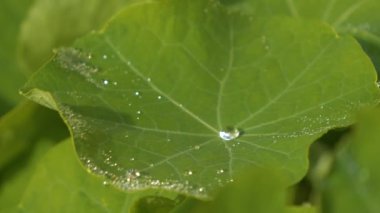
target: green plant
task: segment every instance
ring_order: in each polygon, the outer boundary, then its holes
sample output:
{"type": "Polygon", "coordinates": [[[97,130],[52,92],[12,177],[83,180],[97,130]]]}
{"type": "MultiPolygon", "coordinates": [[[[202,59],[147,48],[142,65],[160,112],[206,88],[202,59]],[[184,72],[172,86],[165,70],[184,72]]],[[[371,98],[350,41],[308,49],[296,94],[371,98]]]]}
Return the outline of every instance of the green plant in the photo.
{"type": "Polygon", "coordinates": [[[42,106],[26,101],[2,117],[0,124],[0,211],[51,212],[330,212],[377,212],[380,208],[380,171],[377,167],[376,142],[380,120],[380,113],[376,106],[380,98],[375,67],[378,63],[379,39],[377,10],[380,6],[375,0],[308,1],[296,0],[200,0],[78,1],[63,0],[53,4],[48,0],[25,1],[22,6],[7,0],[2,2],[0,23],[10,33],[1,37],[1,59],[5,69],[4,85],[0,90],[2,113],[6,112],[20,102],[17,92],[42,106]],[[15,19],[10,19],[10,14],[17,14],[15,19]],[[28,80],[22,87],[25,75],[28,80]],[[346,128],[354,124],[353,130],[346,128]]]}

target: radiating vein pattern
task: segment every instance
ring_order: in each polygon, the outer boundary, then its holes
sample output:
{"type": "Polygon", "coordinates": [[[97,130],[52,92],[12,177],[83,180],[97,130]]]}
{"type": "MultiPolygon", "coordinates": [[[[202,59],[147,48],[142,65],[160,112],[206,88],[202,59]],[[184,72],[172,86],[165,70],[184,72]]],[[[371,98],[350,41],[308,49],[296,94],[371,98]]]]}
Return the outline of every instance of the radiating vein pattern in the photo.
{"type": "MultiPolygon", "coordinates": [[[[148,188],[164,189],[199,197],[209,197],[216,188],[234,180],[236,173],[242,170],[260,167],[281,170],[290,183],[299,180],[307,169],[307,149],[311,142],[330,129],[351,124],[355,112],[361,107],[375,103],[379,99],[373,67],[358,45],[351,38],[339,37],[328,27],[320,23],[288,18],[261,19],[257,17],[229,11],[223,5],[201,0],[189,1],[169,0],[170,4],[158,1],[133,4],[117,16],[100,32],[91,34],[77,41],[73,47],[61,49],[53,61],[49,63],[29,82],[24,90],[30,98],[40,102],[54,100],[49,106],[56,106],[70,128],[79,157],[92,172],[108,177],[114,185],[126,190],[140,190],[148,188]],[[53,98],[41,98],[45,93],[33,95],[31,91],[48,91],[53,98]]],[[[285,2],[294,15],[302,12],[294,0],[285,2]]],[[[355,7],[347,10],[347,16],[353,11],[355,7]]]]}

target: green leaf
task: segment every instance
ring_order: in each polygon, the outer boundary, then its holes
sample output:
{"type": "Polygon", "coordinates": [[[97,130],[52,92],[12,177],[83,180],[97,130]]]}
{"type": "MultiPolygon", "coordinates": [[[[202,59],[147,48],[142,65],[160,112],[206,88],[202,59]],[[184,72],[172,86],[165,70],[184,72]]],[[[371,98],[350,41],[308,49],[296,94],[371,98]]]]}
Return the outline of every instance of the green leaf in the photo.
{"type": "Polygon", "coordinates": [[[22,91],[26,96],[49,107],[56,108],[63,116],[71,130],[79,156],[94,173],[106,175],[119,187],[128,190],[138,190],[146,188],[161,188],[203,198],[209,196],[216,188],[232,180],[235,173],[249,166],[264,168],[280,168],[290,184],[294,183],[305,174],[307,167],[307,151],[310,143],[330,129],[351,124],[354,120],[353,115],[359,108],[377,103],[379,96],[374,68],[357,43],[351,37],[340,37],[324,24],[287,18],[260,19],[242,14],[226,11],[224,7],[199,0],[189,1],[170,0],[141,2],[131,5],[100,32],[91,34],[77,41],[74,47],[60,49],[52,61],[48,64],[30,80],[22,91]]]}
{"type": "Polygon", "coordinates": [[[130,0],[62,0],[58,2],[47,0],[37,0],[31,8],[27,18],[22,25],[20,44],[21,55],[23,59],[30,71],[34,71],[42,65],[52,54],[52,49],[64,45],[69,45],[78,37],[83,35],[91,30],[97,29],[100,26],[124,4],[130,0]]]}
{"type": "Polygon", "coordinates": [[[34,143],[43,139],[48,139],[54,141],[58,141],[68,136],[67,129],[56,113],[40,106],[32,102],[28,101],[19,104],[19,105],[0,119],[0,171],[10,162],[26,152],[28,152],[30,147],[32,147],[34,143]]]}
{"type": "Polygon", "coordinates": [[[45,152],[55,144],[55,142],[47,140],[42,139],[29,147],[28,152],[27,152],[20,156],[10,164],[6,168],[1,170],[0,177],[0,212],[5,212],[9,213],[14,212],[18,212],[18,205],[25,190],[33,173],[38,162],[45,152]]]}
{"type": "Polygon", "coordinates": [[[318,209],[312,206],[307,206],[307,205],[305,206],[296,206],[288,207],[285,212],[288,213],[315,213],[320,212],[316,210],[318,209]]]}
{"type": "Polygon", "coordinates": [[[38,165],[36,170],[30,178],[29,184],[25,191],[19,206],[23,212],[36,212],[40,213],[51,212],[110,212],[127,212],[136,201],[142,197],[156,195],[167,196],[173,198],[170,194],[166,193],[146,191],[137,193],[124,193],[110,186],[104,179],[91,175],[85,171],[79,162],[76,156],[72,145],[71,140],[66,140],[50,150],[38,165]]]}
{"type": "Polygon", "coordinates": [[[17,55],[17,45],[20,25],[32,1],[33,0],[24,0],[20,1],[8,0],[2,0],[0,3],[0,25],[1,29],[0,38],[0,62],[1,66],[0,83],[0,115],[2,115],[20,100],[20,97],[17,90],[23,85],[26,80],[20,69],[19,62],[17,55]]]}
{"type": "Polygon", "coordinates": [[[253,212],[264,213],[278,213],[285,212],[285,206],[286,188],[283,184],[282,178],[275,173],[259,169],[259,170],[247,172],[239,175],[235,182],[224,187],[217,195],[214,200],[208,202],[204,202],[193,199],[188,199],[172,211],[172,213],[203,213],[214,212],[233,213],[237,212],[242,213],[249,213],[253,212]]]}
{"type": "Polygon", "coordinates": [[[223,2],[236,10],[242,10],[257,16],[269,16],[284,15],[303,18],[320,20],[331,24],[339,33],[353,35],[359,40],[365,50],[369,54],[379,71],[380,69],[380,16],[378,12],[380,9],[380,2],[376,0],[298,0],[285,0],[281,1],[277,0],[243,0],[239,1],[233,0],[225,0],[223,2]]]}
{"type": "Polygon", "coordinates": [[[344,212],[351,213],[358,212],[369,213],[380,212],[380,172],[378,164],[380,157],[378,153],[380,146],[378,142],[380,137],[380,108],[363,114],[352,136],[347,138],[345,146],[338,154],[337,160],[332,173],[324,185],[324,194],[323,204],[324,212],[344,212]]]}

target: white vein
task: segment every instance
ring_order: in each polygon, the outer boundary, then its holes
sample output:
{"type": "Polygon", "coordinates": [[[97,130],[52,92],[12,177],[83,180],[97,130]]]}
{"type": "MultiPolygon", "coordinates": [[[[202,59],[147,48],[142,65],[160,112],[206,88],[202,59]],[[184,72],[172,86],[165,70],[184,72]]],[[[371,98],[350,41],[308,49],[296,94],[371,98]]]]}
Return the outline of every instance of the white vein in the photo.
{"type": "Polygon", "coordinates": [[[357,3],[352,5],[343,13],[334,21],[333,26],[338,27],[345,21],[355,12],[365,3],[368,1],[362,0],[364,1],[357,2],[357,3]]]}
{"type": "Polygon", "coordinates": [[[331,46],[334,42],[330,42],[326,47],[322,49],[310,63],[308,63],[306,67],[291,81],[289,83],[280,93],[264,105],[254,113],[250,115],[245,119],[241,120],[243,121],[238,122],[237,126],[241,126],[252,119],[256,116],[263,112],[278,101],[281,98],[302,78],[319,60],[324,54],[331,46]]]}
{"type": "Polygon", "coordinates": [[[150,81],[147,81],[147,77],[143,75],[140,71],[125,58],[108,37],[104,37],[106,42],[110,47],[117,55],[122,62],[128,67],[138,76],[144,80],[151,88],[162,96],[168,99],[169,101],[198,122],[202,124],[210,130],[218,134],[218,130],[217,130],[212,126],[181,104],[179,103],[163,91],[156,86],[155,84],[150,81]]]}
{"type": "Polygon", "coordinates": [[[287,3],[288,8],[290,11],[291,15],[295,17],[299,17],[299,14],[297,9],[295,5],[293,0],[286,0],[286,5],[287,3]]]}

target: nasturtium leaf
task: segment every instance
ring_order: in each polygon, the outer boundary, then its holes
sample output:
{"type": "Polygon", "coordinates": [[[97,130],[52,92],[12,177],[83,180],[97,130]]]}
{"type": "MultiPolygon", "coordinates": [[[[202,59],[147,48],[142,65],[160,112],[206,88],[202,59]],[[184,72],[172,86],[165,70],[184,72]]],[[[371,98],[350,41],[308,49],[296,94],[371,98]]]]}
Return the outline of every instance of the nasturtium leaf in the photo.
{"type": "Polygon", "coordinates": [[[36,0],[22,26],[20,41],[20,51],[22,58],[26,65],[29,71],[33,72],[43,64],[52,54],[52,49],[64,45],[69,45],[78,37],[83,35],[89,31],[94,30],[103,25],[105,21],[130,0],[62,0],[58,1],[44,0],[36,0]]]}
{"type": "Polygon", "coordinates": [[[64,138],[68,137],[69,134],[64,124],[60,118],[56,113],[30,101],[24,101],[7,114],[0,118],[0,171],[10,162],[26,152],[32,147],[35,142],[45,139],[56,141],[62,140],[64,138]]]}
{"type": "Polygon", "coordinates": [[[342,34],[347,34],[355,36],[360,42],[362,46],[372,59],[377,68],[380,69],[380,13],[378,12],[380,9],[380,1],[376,0],[290,0],[285,0],[281,1],[277,0],[242,0],[238,1],[234,0],[226,0],[221,2],[223,2],[231,7],[259,16],[285,15],[302,18],[322,20],[332,25],[336,31],[342,34]]]}
{"type": "Polygon", "coordinates": [[[286,198],[286,186],[285,186],[281,176],[278,176],[276,172],[263,170],[256,170],[252,171],[248,169],[244,174],[239,174],[234,182],[227,185],[220,190],[212,201],[201,201],[194,199],[187,199],[171,211],[174,213],[205,213],[212,212],[235,213],[235,212],[244,213],[258,212],[259,213],[276,213],[293,212],[292,210],[286,211],[285,196],[286,198]]]}
{"type": "Polygon", "coordinates": [[[15,212],[19,212],[18,205],[25,190],[34,171],[36,166],[41,158],[56,142],[48,140],[42,139],[41,140],[28,147],[28,151],[22,155],[18,156],[17,160],[12,161],[12,163],[7,165],[7,167],[2,169],[0,173],[0,212],[9,213],[15,212]]]}
{"type": "Polygon", "coordinates": [[[336,162],[332,173],[323,184],[324,188],[323,195],[323,212],[345,212],[350,213],[358,212],[369,213],[380,212],[380,172],[378,164],[380,157],[378,151],[380,148],[379,137],[380,139],[380,109],[376,109],[362,114],[356,127],[353,134],[345,140],[345,146],[338,153],[336,162]]]}
{"type": "Polygon", "coordinates": [[[307,167],[307,152],[309,144],[331,128],[349,125],[354,121],[353,114],[361,107],[377,103],[379,96],[374,68],[355,40],[349,37],[340,37],[330,28],[323,23],[286,18],[262,19],[228,11],[216,2],[200,1],[159,0],[139,2],[130,6],[111,21],[101,32],[92,34],[78,40],[73,47],[59,49],[53,60],[32,77],[22,91],[27,97],[59,111],[71,129],[78,154],[82,160],[93,172],[107,176],[118,187],[128,190],[140,190],[146,188],[161,188],[199,197],[208,197],[219,186],[231,181],[235,173],[247,167],[279,168],[290,184],[303,177],[307,167]]]}
{"type": "Polygon", "coordinates": [[[30,181],[19,204],[19,210],[22,212],[34,212],[38,213],[63,212],[69,213],[74,212],[78,213],[85,212],[130,212],[129,210],[137,200],[146,196],[164,196],[174,200],[174,195],[166,192],[160,192],[146,191],[135,193],[126,193],[118,190],[111,186],[102,178],[94,176],[85,171],[78,160],[72,145],[72,140],[67,140],[60,143],[49,151],[41,160],[32,176],[29,177],[30,181]]]}
{"type": "Polygon", "coordinates": [[[0,72],[0,115],[2,115],[18,102],[21,96],[18,93],[18,89],[25,83],[26,79],[22,72],[20,70],[19,61],[17,55],[17,49],[19,30],[22,21],[27,12],[28,9],[32,2],[32,0],[23,0],[19,1],[9,0],[2,0],[0,3],[0,25],[1,29],[0,38],[0,63],[1,67],[0,72]]]}

